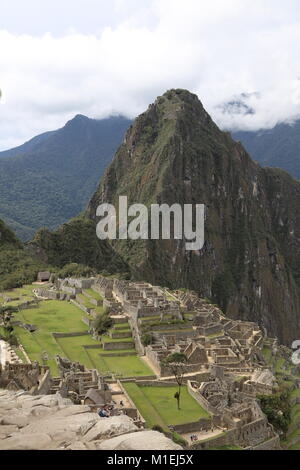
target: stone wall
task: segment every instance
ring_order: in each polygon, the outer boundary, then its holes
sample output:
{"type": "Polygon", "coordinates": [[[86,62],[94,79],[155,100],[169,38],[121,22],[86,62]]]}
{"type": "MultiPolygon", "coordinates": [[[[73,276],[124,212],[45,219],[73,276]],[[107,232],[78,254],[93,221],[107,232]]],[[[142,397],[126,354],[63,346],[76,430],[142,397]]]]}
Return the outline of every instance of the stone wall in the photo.
{"type": "Polygon", "coordinates": [[[269,450],[281,450],[281,445],[279,436],[276,436],[262,443],[255,446],[246,448],[246,450],[264,451],[269,450]]]}
{"type": "Polygon", "coordinates": [[[75,305],[75,306],[79,308],[86,313],[89,314],[91,313],[91,309],[86,307],[80,303],[72,299],[69,301],[75,305]]]}
{"type": "Polygon", "coordinates": [[[182,434],[193,432],[209,431],[211,429],[212,425],[212,420],[210,419],[202,419],[196,422],[187,423],[179,425],[172,426],[175,432],[182,434]]]}
{"type": "Polygon", "coordinates": [[[135,348],[139,355],[145,355],[145,348],[142,343],[140,337],[139,329],[137,325],[137,320],[133,318],[129,318],[128,321],[132,332],[133,340],[135,344],[135,348]]]}
{"type": "Polygon", "coordinates": [[[164,388],[169,387],[171,388],[178,385],[177,384],[176,382],[164,382],[157,380],[138,380],[138,385],[141,386],[160,387],[164,388]]]}
{"type": "Polygon", "coordinates": [[[46,370],[45,375],[44,373],[43,377],[38,386],[35,394],[38,395],[46,395],[50,393],[50,391],[52,384],[52,379],[51,375],[50,370],[46,370]]]}
{"type": "Polygon", "coordinates": [[[225,432],[218,437],[209,439],[207,440],[197,442],[191,446],[192,450],[207,450],[211,448],[221,447],[228,446],[236,445],[236,441],[235,436],[236,432],[235,430],[231,430],[226,432],[225,432]]]}
{"type": "Polygon", "coordinates": [[[134,348],[134,343],[130,341],[131,342],[123,342],[120,341],[116,342],[112,342],[108,343],[104,342],[102,343],[104,351],[105,350],[114,350],[127,349],[134,348]]]}
{"type": "Polygon", "coordinates": [[[215,412],[215,410],[203,396],[201,393],[193,389],[193,388],[190,381],[188,379],[187,384],[187,388],[188,392],[199,404],[202,408],[210,414],[215,412]]]}
{"type": "Polygon", "coordinates": [[[82,332],[64,333],[52,333],[52,336],[55,338],[67,338],[74,337],[85,336],[89,334],[87,330],[86,332],[82,332]]]}
{"type": "Polygon", "coordinates": [[[68,280],[68,284],[73,287],[76,287],[81,289],[85,289],[89,288],[94,284],[95,280],[94,278],[85,279],[69,278],[68,280]]]}
{"type": "Polygon", "coordinates": [[[113,339],[119,339],[131,337],[131,333],[127,332],[118,332],[117,330],[114,332],[110,331],[109,336],[113,339]]]}

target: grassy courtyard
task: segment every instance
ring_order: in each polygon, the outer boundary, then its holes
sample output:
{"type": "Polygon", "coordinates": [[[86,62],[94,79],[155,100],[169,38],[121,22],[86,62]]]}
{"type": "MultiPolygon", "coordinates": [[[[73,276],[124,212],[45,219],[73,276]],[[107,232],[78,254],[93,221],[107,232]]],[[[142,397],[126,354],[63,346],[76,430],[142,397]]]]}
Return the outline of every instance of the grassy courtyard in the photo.
{"type": "Polygon", "coordinates": [[[181,409],[177,410],[177,402],[173,395],[177,392],[177,387],[166,387],[138,386],[134,383],[123,383],[124,387],[131,398],[140,411],[145,420],[148,427],[159,425],[165,429],[170,425],[177,425],[191,422],[195,422],[201,419],[209,419],[209,415],[197,402],[189,393],[186,386],[182,387],[181,398],[181,409]]]}
{"type": "MultiPolygon", "coordinates": [[[[68,333],[86,331],[86,327],[82,321],[82,312],[73,305],[67,302],[53,301],[42,301],[37,308],[21,310],[15,315],[15,320],[19,320],[25,323],[34,324],[37,328],[37,332],[30,333],[22,328],[16,326],[15,331],[20,341],[31,360],[36,360],[50,366],[52,373],[57,375],[57,369],[54,357],[57,353],[64,357],[64,352],[52,334],[53,332],[68,333]],[[48,356],[48,360],[42,362],[42,355],[45,351],[48,356]]],[[[76,342],[78,338],[71,338],[76,342]]]]}
{"type": "Polygon", "coordinates": [[[102,349],[100,344],[89,335],[71,338],[67,337],[63,338],[57,338],[57,342],[66,357],[73,361],[78,361],[90,368],[95,368],[102,373],[113,373],[117,375],[125,377],[140,376],[149,376],[154,374],[149,367],[136,355],[120,356],[116,355],[119,353],[130,353],[135,352],[135,349],[127,349],[116,351],[115,356],[107,356],[107,354],[114,354],[114,351],[107,351],[102,349]],[[99,345],[99,348],[95,349],[89,349],[82,347],[85,345],[99,345]]]}
{"type": "MultiPolygon", "coordinates": [[[[153,371],[136,355],[118,356],[118,352],[135,354],[135,349],[131,347],[132,338],[112,339],[107,336],[102,337],[103,342],[115,343],[119,341],[129,345],[120,351],[105,351],[102,347],[101,343],[93,339],[87,332],[87,326],[82,322],[83,312],[73,304],[65,301],[48,300],[39,302],[39,307],[21,310],[13,316],[15,320],[34,325],[38,328],[33,334],[20,327],[15,327],[15,332],[20,341],[31,360],[36,360],[49,366],[53,375],[58,373],[57,367],[54,357],[58,354],[73,361],[77,361],[89,368],[95,368],[101,373],[113,373],[122,377],[143,376],[153,375],[153,371]],[[54,338],[53,333],[76,333],[82,332],[82,336],[54,338]],[[88,349],[83,346],[98,346],[98,349],[88,349]],[[43,353],[47,353],[48,359],[43,359],[43,353]],[[107,356],[110,352],[115,356],[107,356]]],[[[125,329],[119,331],[130,331],[128,323],[120,325],[125,329]]]]}

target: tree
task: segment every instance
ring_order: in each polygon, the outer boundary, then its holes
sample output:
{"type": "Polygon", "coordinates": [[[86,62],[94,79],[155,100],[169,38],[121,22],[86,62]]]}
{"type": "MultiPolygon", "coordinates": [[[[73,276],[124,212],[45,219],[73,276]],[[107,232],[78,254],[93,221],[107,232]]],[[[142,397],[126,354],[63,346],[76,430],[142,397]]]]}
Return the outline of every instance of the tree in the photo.
{"type": "Polygon", "coordinates": [[[105,333],[111,328],[113,324],[113,320],[106,314],[98,314],[93,323],[93,326],[96,332],[100,335],[104,334],[105,333]]]}
{"type": "Polygon", "coordinates": [[[178,390],[175,394],[174,397],[177,401],[178,410],[180,410],[180,404],[181,388],[183,383],[184,375],[186,371],[187,358],[185,354],[176,352],[170,355],[163,361],[163,365],[169,368],[174,376],[178,385],[178,390]]]}

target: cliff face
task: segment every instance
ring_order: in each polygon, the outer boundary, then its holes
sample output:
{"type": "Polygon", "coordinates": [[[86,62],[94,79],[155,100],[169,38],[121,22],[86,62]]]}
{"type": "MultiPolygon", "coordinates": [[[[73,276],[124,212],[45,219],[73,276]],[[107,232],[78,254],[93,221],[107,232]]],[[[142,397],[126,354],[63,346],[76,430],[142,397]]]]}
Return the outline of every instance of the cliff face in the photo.
{"type": "Polygon", "coordinates": [[[300,184],[281,170],[262,168],[250,158],[240,143],[235,142],[229,134],[221,132],[211,119],[196,96],[184,90],[170,90],[153,104],[132,125],[88,206],[86,216],[96,222],[96,207],[103,202],[117,203],[119,195],[127,195],[129,204],[142,203],[148,206],[152,203],[206,204],[205,244],[203,250],[196,252],[186,251],[184,241],[177,240],[163,241],[116,241],[113,246],[129,265],[135,278],[148,280],[153,283],[174,287],[187,287],[215,300],[231,317],[256,321],[267,329],[268,335],[275,335],[287,344],[300,337],[300,219],[299,215],[300,184]]]}

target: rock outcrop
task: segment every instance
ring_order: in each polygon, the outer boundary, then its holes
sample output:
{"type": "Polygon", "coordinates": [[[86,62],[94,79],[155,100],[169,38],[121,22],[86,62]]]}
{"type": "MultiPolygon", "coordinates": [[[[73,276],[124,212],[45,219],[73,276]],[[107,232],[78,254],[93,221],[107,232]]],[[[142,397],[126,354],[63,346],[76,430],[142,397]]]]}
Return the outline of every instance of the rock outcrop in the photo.
{"type": "Polygon", "coordinates": [[[97,413],[90,412],[90,407],[85,405],[75,405],[68,399],[64,399],[59,395],[32,396],[24,392],[13,392],[6,390],[0,390],[0,450],[53,450],[57,449],[80,450],[103,450],[107,449],[122,450],[177,450],[182,448],[158,432],[140,430],[128,416],[122,415],[109,418],[100,418],[97,413]]]}

